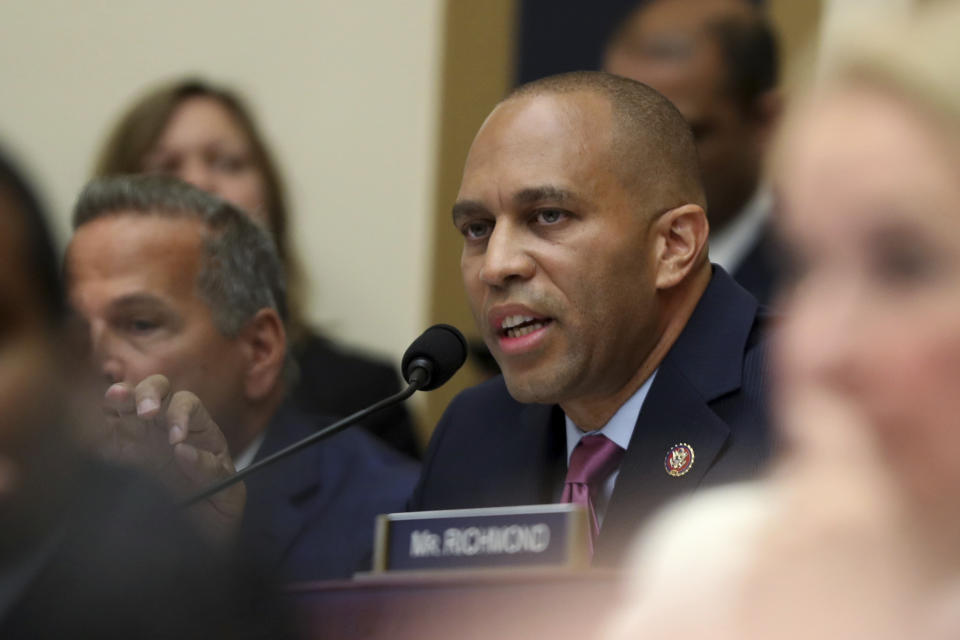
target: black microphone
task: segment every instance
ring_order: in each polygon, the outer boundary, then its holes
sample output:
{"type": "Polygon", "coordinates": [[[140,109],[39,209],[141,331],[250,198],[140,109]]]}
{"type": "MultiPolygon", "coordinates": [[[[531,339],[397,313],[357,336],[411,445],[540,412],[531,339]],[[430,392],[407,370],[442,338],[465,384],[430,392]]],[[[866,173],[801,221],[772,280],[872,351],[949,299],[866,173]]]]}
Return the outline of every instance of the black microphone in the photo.
{"type": "Polygon", "coordinates": [[[419,386],[419,390],[428,391],[444,385],[464,363],[467,355],[466,341],[461,332],[454,327],[446,324],[437,324],[430,327],[409,346],[403,357],[401,367],[405,380],[410,383],[422,376],[423,380],[419,386]]]}
{"type": "Polygon", "coordinates": [[[465,338],[456,328],[445,324],[437,324],[427,329],[407,349],[402,360],[402,370],[408,386],[401,391],[328,426],[213,485],[180,503],[184,507],[197,503],[242,480],[253,473],[314,443],[324,439],[350,426],[376,412],[405,400],[418,390],[432,390],[444,384],[464,364],[467,354],[465,338]]]}

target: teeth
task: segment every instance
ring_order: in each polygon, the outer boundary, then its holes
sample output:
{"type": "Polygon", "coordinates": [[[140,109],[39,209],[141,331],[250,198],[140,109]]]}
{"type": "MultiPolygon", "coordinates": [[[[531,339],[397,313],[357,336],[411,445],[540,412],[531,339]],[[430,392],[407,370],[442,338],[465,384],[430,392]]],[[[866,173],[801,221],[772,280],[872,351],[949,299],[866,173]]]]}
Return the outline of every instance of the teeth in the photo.
{"type": "Polygon", "coordinates": [[[524,327],[507,329],[505,333],[507,337],[514,338],[522,337],[527,335],[544,327],[546,323],[538,321],[524,327]]]}
{"type": "Polygon", "coordinates": [[[505,318],[501,324],[501,330],[508,330],[526,322],[530,322],[535,319],[531,316],[516,315],[505,318]]]}

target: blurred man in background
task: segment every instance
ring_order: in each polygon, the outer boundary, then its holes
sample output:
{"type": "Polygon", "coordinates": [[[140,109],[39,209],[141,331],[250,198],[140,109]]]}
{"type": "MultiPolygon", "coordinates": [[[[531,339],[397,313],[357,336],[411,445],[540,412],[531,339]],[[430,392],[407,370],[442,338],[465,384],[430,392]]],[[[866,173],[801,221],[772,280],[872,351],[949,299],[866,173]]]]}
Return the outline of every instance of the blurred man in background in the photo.
{"type": "Polygon", "coordinates": [[[0,482],[0,637],[13,638],[95,637],[100,638],[162,637],[194,638],[229,637],[278,637],[274,616],[245,579],[230,568],[229,560],[185,523],[166,494],[133,473],[86,458],[73,437],[85,419],[100,418],[85,414],[77,393],[86,389],[86,371],[65,316],[58,262],[37,199],[15,169],[0,156],[0,254],[5,259],[0,274],[0,482]]]}
{"type": "MultiPolygon", "coordinates": [[[[286,401],[288,354],[285,329],[286,307],[283,271],[270,237],[236,207],[177,179],[161,176],[121,176],[93,181],[81,194],[74,212],[75,233],[68,248],[66,266],[71,303],[88,324],[93,357],[110,386],[105,397],[109,418],[99,448],[155,472],[186,496],[314,432],[318,425],[293,410],[286,401]]],[[[239,526],[242,541],[263,568],[282,581],[345,577],[362,568],[372,548],[374,516],[402,508],[415,480],[417,465],[358,430],[344,433],[250,477],[245,488],[239,484],[208,499],[201,512],[204,524],[222,538],[239,526]]]]}
{"type": "Polygon", "coordinates": [[[711,260],[722,266],[763,303],[768,303],[776,280],[767,226],[771,201],[762,184],[763,157],[779,112],[777,39],[763,11],[747,0],[653,0],[639,4],[616,29],[605,47],[604,70],[648,84],[672,101],[691,125],[695,138],[709,210],[711,260]]]}

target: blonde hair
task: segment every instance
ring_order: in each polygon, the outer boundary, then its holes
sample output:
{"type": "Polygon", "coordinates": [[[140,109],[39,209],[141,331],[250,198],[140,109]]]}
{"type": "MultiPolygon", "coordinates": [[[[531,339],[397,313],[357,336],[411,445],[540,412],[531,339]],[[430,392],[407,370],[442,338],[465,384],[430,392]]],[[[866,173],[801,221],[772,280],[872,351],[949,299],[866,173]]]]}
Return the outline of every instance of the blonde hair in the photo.
{"type": "Polygon", "coordinates": [[[897,94],[909,102],[925,110],[939,120],[938,124],[950,129],[960,127],[960,79],[957,74],[960,57],[960,4],[953,2],[927,2],[920,6],[910,20],[896,22],[892,21],[879,25],[858,37],[849,38],[849,44],[838,46],[834,59],[826,62],[824,74],[828,80],[844,82],[862,82],[897,94]]]}
{"type": "Polygon", "coordinates": [[[915,8],[906,20],[887,16],[868,22],[847,23],[835,33],[836,41],[818,61],[812,51],[801,57],[800,64],[792,70],[792,84],[802,92],[791,104],[785,115],[768,159],[768,172],[777,173],[785,153],[785,142],[795,120],[800,119],[807,105],[818,97],[849,86],[864,86],[894,96],[923,115],[946,136],[955,137],[960,145],[960,79],[956,73],[960,60],[960,4],[951,0],[930,0],[915,8]]]}

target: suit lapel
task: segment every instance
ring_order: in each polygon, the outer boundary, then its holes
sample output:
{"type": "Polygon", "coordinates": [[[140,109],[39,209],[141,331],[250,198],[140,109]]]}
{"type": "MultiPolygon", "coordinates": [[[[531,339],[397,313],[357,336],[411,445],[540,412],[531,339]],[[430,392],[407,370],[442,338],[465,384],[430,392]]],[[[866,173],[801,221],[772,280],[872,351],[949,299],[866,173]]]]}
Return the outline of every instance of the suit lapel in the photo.
{"type": "Polygon", "coordinates": [[[756,301],[719,267],[714,267],[714,273],[710,283],[683,331],[660,366],[640,413],[616,483],[598,541],[596,563],[608,564],[620,558],[636,530],[658,505],[698,487],[731,436],[729,427],[713,410],[710,403],[741,388],[742,380],[743,354],[754,323],[758,307],[756,301]],[[679,443],[689,444],[694,454],[694,463],[684,475],[675,477],[667,473],[665,462],[668,452],[679,443]]]}
{"type": "MultiPolygon", "coordinates": [[[[563,414],[557,406],[538,404],[520,405],[519,424],[512,420],[491,426],[485,431],[493,438],[494,446],[489,460],[485,464],[490,476],[476,479],[475,498],[482,498],[475,503],[488,506],[521,505],[548,503],[556,500],[555,490],[558,474],[561,482],[565,471],[565,435],[563,429],[563,414]]],[[[487,447],[478,442],[479,447],[487,447]]]]}
{"type": "MultiPolygon", "coordinates": [[[[255,474],[247,481],[248,495],[247,507],[242,525],[244,537],[257,551],[257,556],[267,570],[274,571],[280,566],[286,553],[305,525],[307,515],[305,506],[314,502],[306,499],[313,496],[322,489],[318,469],[323,469],[323,444],[318,444],[255,474]]],[[[311,426],[290,410],[283,410],[273,420],[256,459],[259,460],[312,433],[311,426]]]]}
{"type": "Polygon", "coordinates": [[[677,369],[665,364],[659,371],[640,414],[624,458],[598,541],[597,564],[605,564],[605,558],[619,558],[636,529],[651,512],[666,501],[688,492],[698,486],[729,438],[729,427],[711,411],[698,392],[677,369]],[[688,472],[678,478],[668,474],[665,465],[667,453],[680,442],[688,445],[694,450],[694,461],[688,472]]]}

